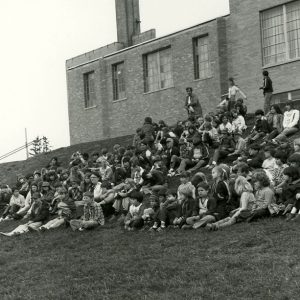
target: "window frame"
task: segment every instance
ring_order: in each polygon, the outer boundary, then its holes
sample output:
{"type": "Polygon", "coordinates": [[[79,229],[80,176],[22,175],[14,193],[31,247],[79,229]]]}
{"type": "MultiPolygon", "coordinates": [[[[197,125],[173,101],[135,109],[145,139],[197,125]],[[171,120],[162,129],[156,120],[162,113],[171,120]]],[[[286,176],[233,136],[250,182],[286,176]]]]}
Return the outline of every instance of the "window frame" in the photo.
{"type": "Polygon", "coordinates": [[[193,56],[194,70],[194,80],[204,80],[212,78],[212,68],[209,51],[209,34],[207,33],[199,36],[197,36],[192,39],[193,56]],[[198,48],[199,44],[199,40],[203,38],[207,38],[207,58],[209,58],[205,61],[208,63],[208,72],[207,76],[203,77],[200,77],[201,70],[200,69],[201,62],[199,58],[199,52],[198,48]]]}
{"type": "Polygon", "coordinates": [[[125,61],[122,61],[112,64],[112,81],[113,97],[113,101],[116,102],[118,101],[127,99],[126,90],[125,63],[125,61]],[[122,65],[122,73],[123,79],[122,77],[123,83],[122,82],[124,89],[122,92],[120,92],[119,88],[120,86],[120,80],[116,74],[118,71],[118,66],[119,66],[122,65]],[[123,97],[121,94],[122,93],[124,93],[123,97]]]}
{"type": "Polygon", "coordinates": [[[95,107],[96,105],[96,101],[95,82],[95,71],[93,70],[83,74],[84,90],[84,107],[85,109],[89,109],[95,107]],[[92,92],[91,89],[91,83],[90,76],[93,75],[93,83],[92,92]]]}
{"type": "Polygon", "coordinates": [[[175,87],[174,86],[173,71],[172,58],[172,56],[173,58],[171,45],[170,45],[163,47],[150,52],[148,52],[142,55],[143,67],[143,72],[144,90],[144,94],[150,93],[167,89],[175,87]],[[158,54],[159,66],[158,72],[159,80],[159,88],[155,88],[152,90],[150,90],[149,86],[149,66],[148,59],[149,55],[153,55],[157,53],[158,54]],[[161,58],[160,53],[167,50],[170,50],[170,70],[168,73],[166,72],[161,72],[162,65],[161,62],[161,58]],[[170,85],[168,86],[163,87],[161,86],[162,78],[161,74],[168,74],[169,72],[170,76],[170,85]]]}
{"type": "MultiPolygon", "coordinates": [[[[290,32],[287,27],[288,27],[288,23],[292,21],[288,21],[287,10],[287,6],[291,5],[294,3],[299,2],[300,4],[300,0],[295,0],[289,2],[271,7],[260,11],[260,26],[261,44],[261,48],[262,64],[263,68],[279,65],[289,63],[295,61],[300,60],[300,40],[298,43],[298,53],[296,57],[292,58],[291,59],[290,46],[290,42],[288,36],[290,32]],[[281,61],[266,63],[266,57],[264,53],[264,50],[268,47],[265,47],[264,31],[263,24],[263,19],[264,13],[265,13],[271,10],[279,7],[281,8],[283,21],[282,27],[283,27],[284,42],[285,52],[284,51],[285,57],[286,58],[281,61]]],[[[275,28],[273,27],[275,26],[271,27],[269,28],[275,28]]],[[[280,45],[278,44],[273,44],[276,45],[280,45]]]]}

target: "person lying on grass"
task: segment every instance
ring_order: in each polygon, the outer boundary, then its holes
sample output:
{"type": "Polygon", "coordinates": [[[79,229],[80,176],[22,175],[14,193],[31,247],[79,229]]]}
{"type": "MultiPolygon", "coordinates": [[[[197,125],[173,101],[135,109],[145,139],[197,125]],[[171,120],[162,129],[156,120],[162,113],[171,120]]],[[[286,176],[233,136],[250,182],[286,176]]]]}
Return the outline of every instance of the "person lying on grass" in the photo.
{"type": "Polygon", "coordinates": [[[209,224],[205,225],[208,230],[218,230],[218,229],[233,225],[233,224],[247,220],[251,215],[254,204],[256,200],[253,193],[253,189],[251,185],[245,177],[239,176],[235,182],[235,190],[238,195],[240,195],[240,207],[230,212],[229,217],[225,218],[214,223],[209,224]]]}
{"type": "Polygon", "coordinates": [[[124,229],[129,231],[134,230],[136,230],[142,228],[144,224],[144,221],[142,217],[144,212],[145,207],[143,203],[143,194],[140,192],[134,192],[130,195],[133,200],[133,204],[130,206],[129,211],[124,221],[124,229]]]}
{"type": "Polygon", "coordinates": [[[31,197],[33,202],[28,215],[26,215],[26,219],[28,219],[28,222],[22,225],[20,225],[12,231],[8,233],[2,233],[1,231],[1,234],[7,236],[11,236],[23,234],[28,232],[31,230],[38,230],[39,227],[48,219],[49,215],[49,205],[45,200],[41,198],[41,196],[39,192],[34,192],[31,197]]]}
{"type": "Polygon", "coordinates": [[[73,231],[77,230],[82,231],[88,229],[93,229],[99,226],[99,225],[103,226],[105,224],[105,220],[101,205],[100,203],[96,203],[94,200],[93,195],[91,192],[85,192],[83,195],[83,204],[84,202],[83,214],[79,220],[78,219],[74,219],[70,221],[70,225],[73,231]]]}
{"type": "Polygon", "coordinates": [[[55,217],[44,225],[43,225],[38,229],[42,231],[57,228],[67,223],[73,216],[76,212],[76,207],[74,201],[70,198],[69,198],[67,190],[64,188],[60,188],[58,192],[59,196],[59,203],[58,201],[56,208],[51,213],[55,213],[55,217]]]}

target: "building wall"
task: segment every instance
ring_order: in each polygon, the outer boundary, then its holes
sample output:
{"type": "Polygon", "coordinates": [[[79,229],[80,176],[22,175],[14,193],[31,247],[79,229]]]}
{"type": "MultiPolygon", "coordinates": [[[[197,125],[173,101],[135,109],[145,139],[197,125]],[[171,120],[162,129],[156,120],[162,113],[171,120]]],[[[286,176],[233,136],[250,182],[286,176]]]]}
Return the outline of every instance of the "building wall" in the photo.
{"type": "Polygon", "coordinates": [[[236,83],[246,94],[248,99],[247,103],[250,113],[259,108],[263,108],[263,96],[262,91],[258,89],[262,84],[262,70],[268,70],[274,86],[274,93],[278,93],[298,89],[300,89],[300,60],[273,66],[271,67],[263,68],[262,50],[260,20],[260,11],[277,6],[289,2],[285,0],[266,0],[262,1],[258,0],[230,0],[230,17],[228,21],[227,33],[229,60],[229,74],[236,79],[236,83]]]}
{"type": "Polygon", "coordinates": [[[68,80],[70,125],[71,144],[130,134],[134,133],[137,127],[141,126],[145,117],[150,115],[156,122],[162,119],[172,125],[178,120],[186,119],[186,113],[184,106],[187,85],[192,87],[199,98],[204,112],[212,111],[220,99],[221,89],[227,83],[221,82],[220,77],[227,78],[227,63],[226,46],[223,41],[226,30],[226,19],[217,19],[170,36],[145,43],[105,57],[96,62],[73,69],[67,72],[68,80]],[[172,70],[174,86],[169,88],[154,92],[144,93],[143,68],[143,55],[167,46],[171,46],[172,60],[172,70]],[[212,77],[204,80],[194,80],[193,42],[193,38],[201,36],[209,33],[209,51],[212,73],[212,77]],[[113,101],[112,70],[112,65],[121,61],[125,62],[126,99],[121,101],[113,101]],[[96,87],[97,107],[84,110],[83,74],[94,69],[96,73],[96,87]]]}

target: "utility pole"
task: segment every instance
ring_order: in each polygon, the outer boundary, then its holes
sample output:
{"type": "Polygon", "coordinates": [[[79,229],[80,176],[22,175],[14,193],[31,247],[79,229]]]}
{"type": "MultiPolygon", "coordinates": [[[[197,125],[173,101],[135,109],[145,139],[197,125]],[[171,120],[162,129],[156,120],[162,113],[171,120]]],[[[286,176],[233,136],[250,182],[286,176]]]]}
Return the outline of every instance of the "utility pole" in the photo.
{"type": "Polygon", "coordinates": [[[26,155],[26,159],[30,158],[29,157],[28,146],[27,131],[27,128],[25,128],[25,141],[26,155]]]}

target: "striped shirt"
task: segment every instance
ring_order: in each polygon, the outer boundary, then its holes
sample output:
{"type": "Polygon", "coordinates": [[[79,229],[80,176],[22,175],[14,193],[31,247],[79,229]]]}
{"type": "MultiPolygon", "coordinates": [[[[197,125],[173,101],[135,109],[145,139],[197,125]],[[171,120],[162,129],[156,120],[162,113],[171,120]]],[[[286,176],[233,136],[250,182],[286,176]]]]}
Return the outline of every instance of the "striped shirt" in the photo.
{"type": "Polygon", "coordinates": [[[99,223],[100,225],[104,225],[105,221],[103,211],[101,206],[100,203],[97,203],[93,201],[90,205],[84,205],[84,209],[83,220],[86,221],[95,221],[99,223]]]}

